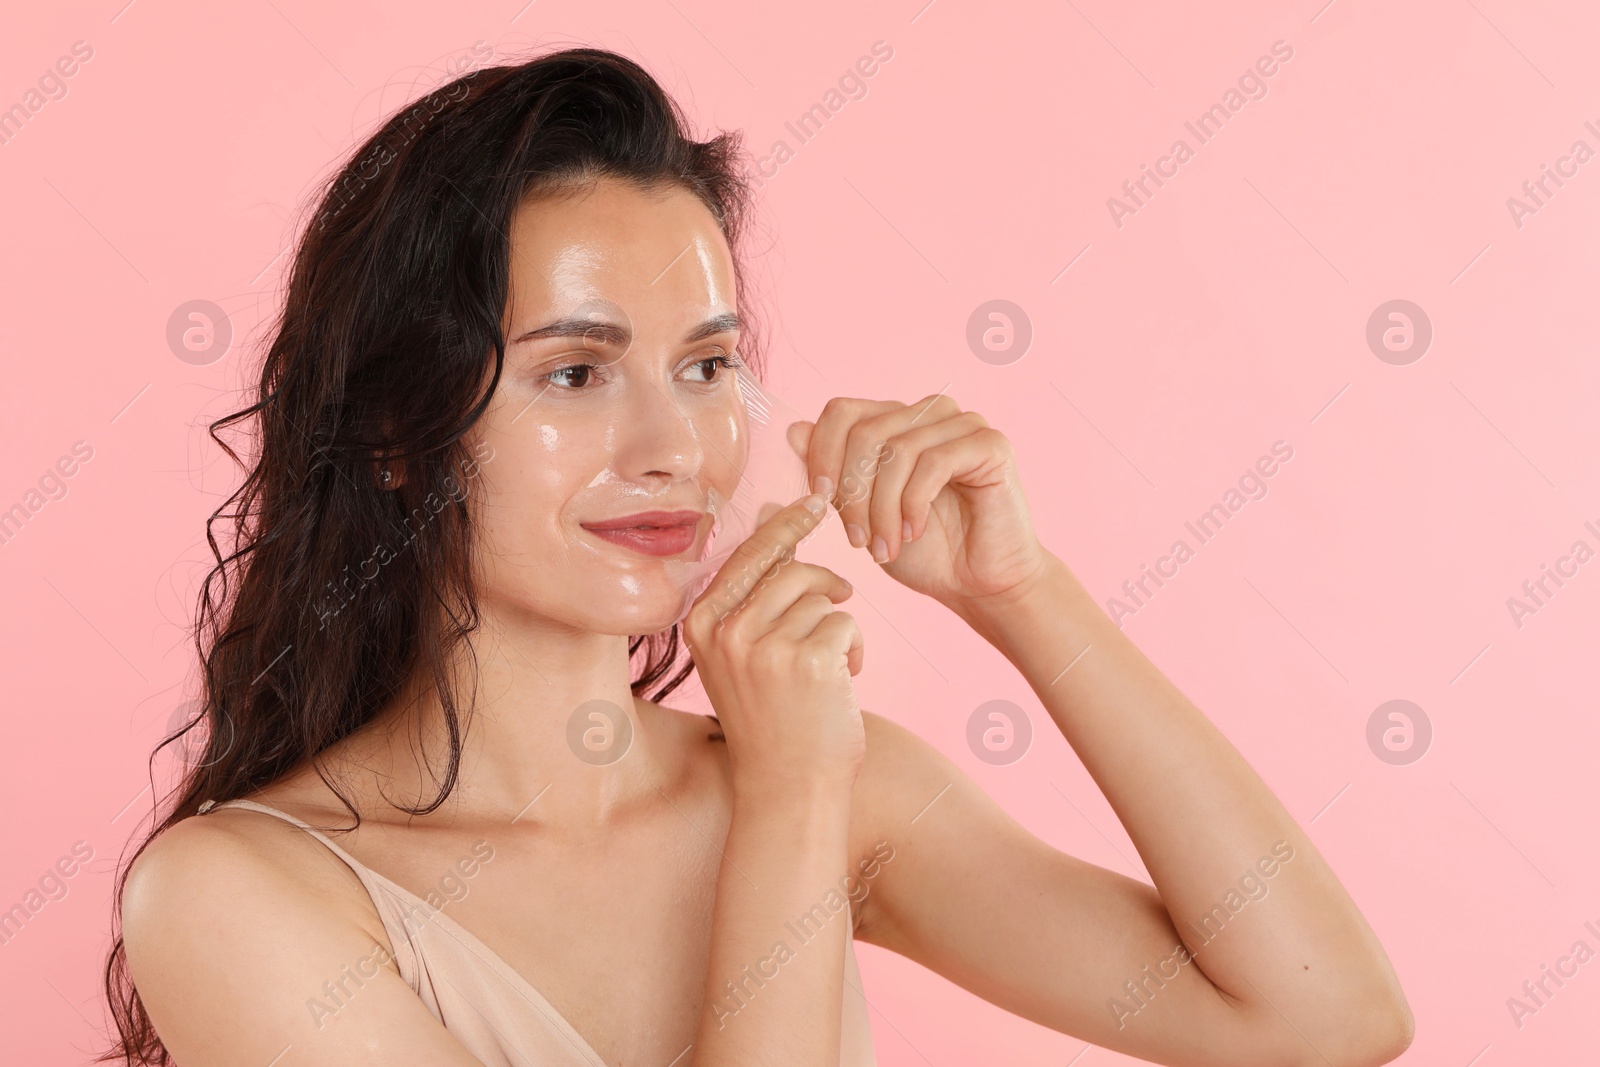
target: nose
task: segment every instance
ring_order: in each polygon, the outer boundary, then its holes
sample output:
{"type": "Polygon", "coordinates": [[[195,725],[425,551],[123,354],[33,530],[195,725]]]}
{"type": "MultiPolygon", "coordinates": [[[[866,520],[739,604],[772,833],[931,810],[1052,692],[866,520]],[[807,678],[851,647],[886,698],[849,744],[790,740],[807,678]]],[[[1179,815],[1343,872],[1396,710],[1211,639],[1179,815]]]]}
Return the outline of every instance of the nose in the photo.
{"type": "Polygon", "coordinates": [[[698,473],[704,461],[704,438],[695,421],[695,406],[675,396],[671,386],[651,379],[634,379],[629,403],[622,413],[623,424],[613,427],[617,448],[617,460],[621,473],[630,478],[669,482],[692,477],[698,473]]]}

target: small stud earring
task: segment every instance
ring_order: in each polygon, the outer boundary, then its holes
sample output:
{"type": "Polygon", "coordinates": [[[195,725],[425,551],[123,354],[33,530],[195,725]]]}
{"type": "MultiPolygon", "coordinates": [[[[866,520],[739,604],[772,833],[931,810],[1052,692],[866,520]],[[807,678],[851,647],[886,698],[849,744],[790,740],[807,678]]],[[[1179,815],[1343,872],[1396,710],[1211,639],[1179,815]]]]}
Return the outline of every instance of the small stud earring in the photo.
{"type": "Polygon", "coordinates": [[[389,469],[386,467],[381,470],[380,480],[385,488],[389,487],[393,479],[389,469]]]}

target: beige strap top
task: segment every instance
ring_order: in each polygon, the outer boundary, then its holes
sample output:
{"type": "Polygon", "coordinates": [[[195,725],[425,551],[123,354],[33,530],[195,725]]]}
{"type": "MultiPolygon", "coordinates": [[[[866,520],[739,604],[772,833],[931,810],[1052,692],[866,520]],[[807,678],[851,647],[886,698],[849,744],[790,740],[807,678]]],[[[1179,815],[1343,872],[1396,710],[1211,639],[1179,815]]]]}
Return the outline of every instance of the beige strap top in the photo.
{"type": "MultiPolygon", "coordinates": [[[[468,1051],[488,1067],[606,1067],[604,1060],[540,992],[471,933],[440,909],[360,863],[317,829],[281,810],[245,798],[200,806],[201,813],[230,805],[274,815],[305,830],[351,868],[371,895],[391,942],[400,976],[413,988],[429,1010],[468,1051]]],[[[840,1067],[876,1067],[871,1031],[853,941],[847,942],[846,969],[842,1002],[840,1067]]]]}

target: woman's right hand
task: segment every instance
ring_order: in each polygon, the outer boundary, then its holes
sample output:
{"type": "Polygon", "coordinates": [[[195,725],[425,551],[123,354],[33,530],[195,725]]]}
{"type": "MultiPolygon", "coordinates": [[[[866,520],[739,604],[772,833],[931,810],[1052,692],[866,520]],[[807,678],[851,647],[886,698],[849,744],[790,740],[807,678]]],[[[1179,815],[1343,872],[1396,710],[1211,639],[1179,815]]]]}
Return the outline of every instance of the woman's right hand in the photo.
{"type": "Polygon", "coordinates": [[[864,641],[852,615],[832,608],[853,594],[850,583],[829,569],[794,559],[795,547],[824,520],[827,504],[818,494],[780,508],[735,550],[684,618],[683,634],[728,744],[736,796],[787,791],[810,797],[819,790],[850,789],[865,755],[864,729],[851,678],[861,669],[864,641]]]}

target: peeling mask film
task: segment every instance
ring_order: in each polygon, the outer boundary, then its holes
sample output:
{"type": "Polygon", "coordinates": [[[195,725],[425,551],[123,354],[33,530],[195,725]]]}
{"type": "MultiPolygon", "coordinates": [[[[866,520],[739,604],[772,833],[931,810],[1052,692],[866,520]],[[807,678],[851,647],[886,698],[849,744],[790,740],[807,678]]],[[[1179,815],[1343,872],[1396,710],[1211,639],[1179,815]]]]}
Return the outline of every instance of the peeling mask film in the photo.
{"type": "MultiPolygon", "coordinates": [[[[595,468],[565,507],[571,516],[561,521],[564,562],[602,604],[617,606],[621,625],[630,635],[657,632],[681,621],[737,548],[772,514],[810,492],[806,464],[799,450],[806,437],[794,424],[812,421],[759,382],[744,364],[718,369],[720,383],[693,379],[665,384],[623,370],[635,357],[596,360],[613,379],[603,415],[584,399],[539,399],[526,410],[525,432],[537,432],[553,463],[569,465],[580,461],[595,468]],[[678,475],[664,485],[661,474],[672,471],[678,475]]],[[[747,593],[763,575],[732,575],[735,599],[747,593]]],[[[598,331],[585,338],[585,345],[598,345],[598,331]]]]}

